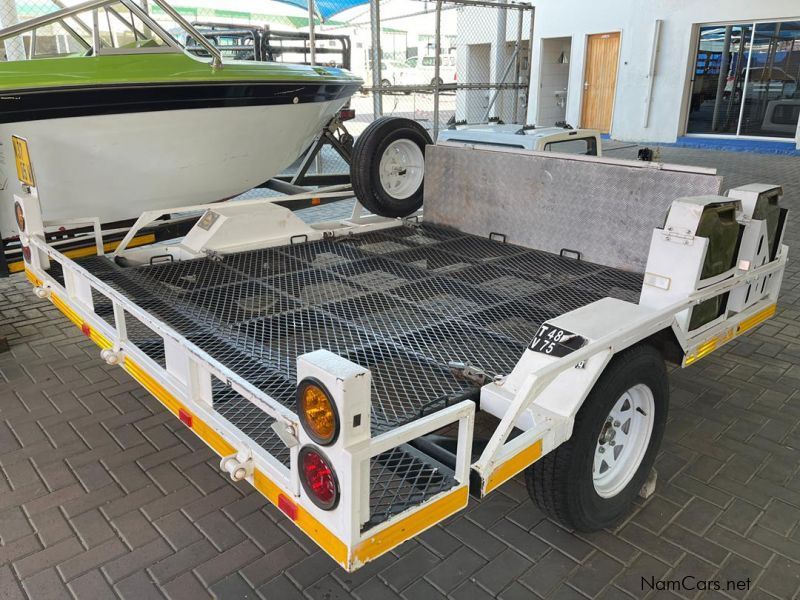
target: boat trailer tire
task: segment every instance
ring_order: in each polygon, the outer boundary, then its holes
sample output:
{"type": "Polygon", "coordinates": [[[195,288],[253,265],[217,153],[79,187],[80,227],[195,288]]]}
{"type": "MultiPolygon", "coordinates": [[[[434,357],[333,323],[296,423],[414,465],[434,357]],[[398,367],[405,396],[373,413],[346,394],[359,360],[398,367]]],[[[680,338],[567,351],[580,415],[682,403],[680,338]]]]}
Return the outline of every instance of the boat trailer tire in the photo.
{"type": "Polygon", "coordinates": [[[625,518],[651,471],[662,439],[668,411],[669,385],[664,361],[658,350],[648,345],[637,345],[615,356],[593,388],[576,416],[571,438],[538,461],[526,470],[526,483],[530,496],[546,514],[570,528],[582,531],[594,531],[615,526],[625,518]]]}
{"type": "Polygon", "coordinates": [[[383,117],[370,124],[358,138],[355,143],[351,165],[351,180],[354,192],[360,203],[371,213],[386,217],[404,217],[414,213],[421,207],[423,199],[424,161],[425,147],[433,143],[426,130],[417,122],[406,118],[383,117]]]}

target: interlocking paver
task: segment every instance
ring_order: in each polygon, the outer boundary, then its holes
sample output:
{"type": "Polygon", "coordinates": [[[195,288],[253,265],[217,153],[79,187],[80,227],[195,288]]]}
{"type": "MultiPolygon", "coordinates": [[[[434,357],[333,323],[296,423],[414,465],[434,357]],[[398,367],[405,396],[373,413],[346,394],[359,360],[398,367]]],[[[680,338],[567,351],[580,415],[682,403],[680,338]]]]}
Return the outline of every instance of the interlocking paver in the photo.
{"type": "Polygon", "coordinates": [[[382,571],[380,575],[381,579],[398,592],[403,590],[419,578],[419,574],[427,572],[441,562],[441,558],[424,547],[418,546],[406,554],[401,558],[394,560],[390,566],[382,571]]]}
{"type": "Polygon", "coordinates": [[[67,586],[76,598],[90,598],[94,600],[112,600],[116,598],[114,591],[99,571],[95,570],[87,573],[69,582],[67,586]]]}
{"type": "Polygon", "coordinates": [[[193,573],[189,572],[179,577],[164,585],[162,589],[166,596],[171,600],[196,600],[200,598],[205,598],[209,596],[208,588],[201,584],[193,573]]]}
{"type": "Polygon", "coordinates": [[[0,598],[7,600],[23,600],[25,597],[20,588],[19,583],[8,565],[2,565],[0,568],[0,598]]]}
{"type": "Polygon", "coordinates": [[[107,541],[75,556],[59,564],[57,569],[62,578],[66,581],[68,581],[91,570],[95,569],[120,556],[129,552],[128,548],[118,539],[114,538],[107,541]]]}
{"type": "Polygon", "coordinates": [[[183,548],[159,561],[149,567],[150,572],[155,580],[161,583],[167,582],[181,574],[200,565],[216,556],[217,552],[213,546],[206,540],[201,540],[183,548]]]}
{"type": "MultiPolygon", "coordinates": [[[[494,597],[505,599],[642,597],[641,577],[672,578],[685,573],[722,579],[752,577],[755,587],[748,598],[788,598],[797,593],[800,558],[800,479],[796,450],[800,441],[800,263],[788,267],[777,317],[754,333],[737,340],[688,370],[673,370],[671,415],[658,465],[657,493],[615,531],[579,535],[552,524],[529,500],[520,477],[486,499],[351,576],[342,571],[276,509],[248,487],[231,483],[218,472],[216,460],[203,444],[122,371],[98,362],[97,349],[50,305],[33,297],[23,277],[0,280],[0,335],[8,336],[12,349],[0,358],[0,597],[146,597],[151,593],[169,598],[240,597],[280,598],[353,597],[362,600],[445,598],[494,597]]],[[[792,209],[786,242],[800,247],[800,161],[794,158],[667,148],[661,151],[665,161],[719,167],[728,188],[757,179],[784,183],[785,204],[792,209]]],[[[328,217],[349,210],[348,202],[319,208],[328,217]]],[[[610,145],[608,156],[635,156],[636,147],[614,151],[610,145]]]]}
{"type": "Polygon", "coordinates": [[[426,575],[426,579],[436,587],[447,594],[487,563],[486,560],[468,547],[464,546],[442,561],[437,563],[426,575]]]}
{"type": "Polygon", "coordinates": [[[497,594],[518,577],[532,566],[532,562],[512,550],[506,550],[499,555],[474,574],[473,580],[487,590],[492,594],[497,594]]]}
{"type": "Polygon", "coordinates": [[[304,551],[296,545],[290,542],[288,542],[258,558],[243,568],[241,572],[253,587],[257,587],[276,577],[293,565],[301,561],[306,555],[304,551]]]}
{"type": "Polygon", "coordinates": [[[76,538],[69,538],[59,543],[34,553],[18,560],[13,563],[14,570],[20,579],[24,579],[35,574],[44,569],[54,567],[64,561],[82,552],[83,548],[76,538]]]}
{"type": "Polygon", "coordinates": [[[70,600],[71,596],[54,570],[49,568],[37,572],[27,579],[23,579],[22,583],[23,587],[29,598],[45,598],[49,600],[58,600],[62,598],[70,600]]]}
{"type": "Polygon", "coordinates": [[[61,513],[59,508],[55,507],[31,516],[31,520],[36,530],[37,535],[45,547],[49,547],[73,535],[73,531],[61,513]]]}

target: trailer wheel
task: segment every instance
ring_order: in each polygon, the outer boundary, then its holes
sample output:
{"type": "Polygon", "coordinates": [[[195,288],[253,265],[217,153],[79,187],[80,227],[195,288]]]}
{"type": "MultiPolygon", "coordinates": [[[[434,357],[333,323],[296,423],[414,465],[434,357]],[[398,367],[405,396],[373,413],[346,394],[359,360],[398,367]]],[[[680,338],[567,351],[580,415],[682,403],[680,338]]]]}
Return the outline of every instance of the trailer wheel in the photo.
{"type": "Polygon", "coordinates": [[[669,384],[664,361],[657,349],[647,345],[639,345],[627,350],[614,357],[590,393],[576,417],[571,438],[526,470],[526,483],[530,496],[545,513],[570,528],[582,531],[594,531],[615,526],[625,517],[651,470],[663,435],[668,410],[669,384]]]}
{"type": "Polygon", "coordinates": [[[421,207],[423,198],[424,162],[425,146],[433,143],[430,136],[420,124],[410,119],[394,117],[383,117],[370,124],[356,140],[351,163],[351,182],[356,196],[363,206],[373,213],[384,217],[402,217],[410,215],[421,207]]]}

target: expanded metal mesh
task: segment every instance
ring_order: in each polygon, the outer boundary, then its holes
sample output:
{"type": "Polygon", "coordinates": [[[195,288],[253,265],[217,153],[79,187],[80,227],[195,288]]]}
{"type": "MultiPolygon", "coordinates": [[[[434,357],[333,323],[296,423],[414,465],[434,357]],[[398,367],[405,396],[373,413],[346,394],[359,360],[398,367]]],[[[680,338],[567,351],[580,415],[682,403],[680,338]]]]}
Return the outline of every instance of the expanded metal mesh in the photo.
{"type": "MultiPolygon", "coordinates": [[[[475,392],[476,388],[452,374],[453,363],[469,364],[491,375],[506,374],[514,367],[540,323],[608,295],[634,301],[641,287],[641,276],[600,266],[429,225],[407,225],[385,231],[228,255],[221,260],[206,258],[122,269],[102,257],[83,260],[84,266],[218,359],[291,408],[298,356],[324,347],[370,369],[373,379],[373,428],[384,431],[475,392]]],[[[148,328],[134,322],[132,341],[143,343],[153,359],[163,363],[163,349],[152,347],[148,328]]],[[[98,301],[95,308],[99,315],[113,321],[109,304],[98,301]]]]}
{"type": "Polygon", "coordinates": [[[457,484],[452,471],[431,461],[407,445],[389,450],[373,458],[370,465],[370,477],[372,484],[370,490],[370,520],[362,526],[362,532],[388,519],[393,515],[398,514],[410,506],[418,505],[429,497],[452,488],[457,484]]]}

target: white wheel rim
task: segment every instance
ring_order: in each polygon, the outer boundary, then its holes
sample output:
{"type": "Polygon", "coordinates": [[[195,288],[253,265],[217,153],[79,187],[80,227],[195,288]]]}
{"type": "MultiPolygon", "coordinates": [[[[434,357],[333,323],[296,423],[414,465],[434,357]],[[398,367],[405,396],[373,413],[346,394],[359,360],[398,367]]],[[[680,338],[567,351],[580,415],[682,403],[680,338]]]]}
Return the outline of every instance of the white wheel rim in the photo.
{"type": "Polygon", "coordinates": [[[598,495],[604,498],[614,497],[626,487],[638,469],[646,453],[652,433],[654,421],[654,398],[651,389],[643,384],[637,384],[625,392],[617,401],[607,417],[597,441],[593,465],[593,484],[598,495]]]}
{"type": "Polygon", "coordinates": [[[408,198],[416,192],[422,183],[424,175],[424,157],[422,151],[416,143],[407,139],[398,139],[387,146],[381,157],[379,165],[379,176],[381,185],[387,194],[393,198],[400,200],[408,198]]]}

